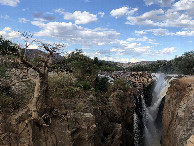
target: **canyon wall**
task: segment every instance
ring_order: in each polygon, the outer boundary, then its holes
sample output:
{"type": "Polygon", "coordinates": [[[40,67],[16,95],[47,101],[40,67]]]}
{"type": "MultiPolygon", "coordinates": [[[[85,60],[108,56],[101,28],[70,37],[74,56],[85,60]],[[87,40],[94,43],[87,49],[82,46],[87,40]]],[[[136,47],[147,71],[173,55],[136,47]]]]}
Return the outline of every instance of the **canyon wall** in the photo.
{"type": "Polygon", "coordinates": [[[163,111],[162,128],[162,146],[193,146],[194,144],[194,76],[189,76],[191,77],[185,77],[178,79],[172,81],[167,93],[166,97],[163,111]]]}
{"type": "Polygon", "coordinates": [[[108,98],[103,97],[97,98],[91,95],[85,98],[81,99],[57,99],[51,102],[52,108],[43,115],[44,123],[46,124],[40,125],[30,119],[30,111],[26,108],[20,109],[9,114],[5,111],[0,114],[0,145],[5,146],[28,146],[26,145],[35,146],[102,146],[118,146],[122,145],[127,146],[133,145],[133,112],[135,107],[134,98],[137,96],[134,88],[129,91],[125,92],[119,90],[115,92],[108,98]]]}

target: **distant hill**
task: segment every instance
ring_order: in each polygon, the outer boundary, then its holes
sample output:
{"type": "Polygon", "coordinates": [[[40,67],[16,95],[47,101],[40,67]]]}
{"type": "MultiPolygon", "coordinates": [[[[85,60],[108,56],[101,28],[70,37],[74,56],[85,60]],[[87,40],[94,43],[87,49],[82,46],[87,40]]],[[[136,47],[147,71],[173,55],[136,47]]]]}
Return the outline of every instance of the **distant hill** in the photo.
{"type": "MultiPolygon", "coordinates": [[[[45,56],[46,58],[47,54],[47,53],[37,49],[27,49],[26,51],[26,55],[27,57],[33,59],[31,58],[35,58],[41,56],[45,56]]],[[[58,54],[54,54],[53,58],[52,56],[53,59],[61,60],[64,58],[62,56],[58,54]]]]}
{"type": "Polygon", "coordinates": [[[142,61],[133,63],[129,62],[127,63],[123,63],[117,62],[117,64],[116,62],[117,66],[125,68],[131,67],[137,65],[148,65],[154,62],[157,62],[155,61],[142,61]]]}

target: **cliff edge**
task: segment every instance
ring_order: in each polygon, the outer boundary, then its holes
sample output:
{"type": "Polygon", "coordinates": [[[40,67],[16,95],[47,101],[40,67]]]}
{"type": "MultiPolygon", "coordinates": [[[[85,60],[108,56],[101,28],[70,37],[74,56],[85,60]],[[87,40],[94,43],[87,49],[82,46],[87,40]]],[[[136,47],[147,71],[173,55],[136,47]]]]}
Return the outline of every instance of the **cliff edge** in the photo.
{"type": "Polygon", "coordinates": [[[194,144],[194,92],[194,76],[189,76],[191,77],[186,77],[175,80],[172,81],[169,89],[166,96],[163,112],[162,125],[162,146],[193,146],[194,144]]]}
{"type": "Polygon", "coordinates": [[[135,103],[134,98],[137,96],[133,88],[132,91],[124,92],[119,90],[115,92],[111,95],[109,99],[104,97],[98,98],[91,96],[81,99],[57,99],[53,101],[53,107],[48,113],[44,115],[44,122],[48,125],[39,125],[30,121],[30,117],[29,112],[25,107],[8,115],[6,112],[0,113],[0,145],[3,146],[13,145],[20,146],[28,146],[26,145],[35,146],[102,146],[118,146],[122,145],[127,146],[133,145],[133,112],[135,107],[135,103]]]}

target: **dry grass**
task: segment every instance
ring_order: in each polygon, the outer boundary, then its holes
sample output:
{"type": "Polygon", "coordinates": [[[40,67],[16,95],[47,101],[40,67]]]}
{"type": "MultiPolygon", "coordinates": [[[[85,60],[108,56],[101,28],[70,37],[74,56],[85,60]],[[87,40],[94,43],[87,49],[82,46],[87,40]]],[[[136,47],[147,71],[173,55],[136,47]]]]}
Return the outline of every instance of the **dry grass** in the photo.
{"type": "Polygon", "coordinates": [[[179,80],[182,84],[186,85],[190,84],[194,84],[194,76],[187,76],[189,77],[184,77],[179,80]]]}

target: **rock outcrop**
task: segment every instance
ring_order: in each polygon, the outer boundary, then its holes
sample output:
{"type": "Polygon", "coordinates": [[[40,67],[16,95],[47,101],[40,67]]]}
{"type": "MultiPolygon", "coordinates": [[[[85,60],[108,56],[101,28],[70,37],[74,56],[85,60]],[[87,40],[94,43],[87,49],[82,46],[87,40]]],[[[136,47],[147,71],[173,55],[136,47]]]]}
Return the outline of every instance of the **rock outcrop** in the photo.
{"type": "Polygon", "coordinates": [[[194,145],[194,76],[190,76],[192,77],[186,77],[175,80],[172,81],[169,89],[166,96],[163,113],[162,126],[162,146],[189,146],[194,145]]]}
{"type": "Polygon", "coordinates": [[[0,115],[0,145],[5,146],[11,145],[16,146],[61,146],[118,146],[122,145],[127,146],[133,145],[133,112],[135,107],[134,100],[136,93],[134,89],[130,89],[132,90],[127,92],[119,91],[115,91],[108,99],[104,97],[97,98],[93,96],[90,96],[83,99],[57,99],[52,102],[52,108],[43,115],[44,123],[46,124],[40,125],[37,123],[30,120],[30,111],[28,111],[28,108],[24,108],[9,114],[4,110],[0,115]]]}
{"type": "Polygon", "coordinates": [[[104,75],[102,76],[110,77],[115,80],[120,79],[124,79],[130,84],[140,90],[145,89],[143,88],[147,88],[147,86],[148,86],[153,82],[151,74],[146,72],[136,72],[120,71],[115,71],[111,72],[103,71],[104,72],[100,72],[99,75],[104,75]]]}
{"type": "MultiPolygon", "coordinates": [[[[125,91],[119,90],[114,90],[108,98],[104,95],[97,96],[93,95],[86,95],[85,98],[81,98],[61,99],[57,98],[50,101],[49,99],[49,107],[42,116],[40,115],[42,121],[36,122],[31,119],[32,115],[27,105],[19,109],[11,111],[7,109],[0,111],[0,146],[6,146],[10,145],[17,146],[121,146],[130,146],[134,144],[133,131],[133,115],[136,108],[136,98],[140,92],[143,93],[145,88],[151,84],[151,77],[146,74],[145,75],[136,73],[125,73],[127,78],[130,79],[135,79],[142,83],[137,85],[139,88],[137,89],[135,84],[125,91]],[[144,76],[144,80],[141,80],[144,76]]],[[[17,81],[17,75],[12,75],[12,80],[9,82],[17,81]]],[[[13,88],[19,91],[21,86],[15,87],[13,88]]],[[[129,79],[129,85],[132,83],[129,79]]]]}

